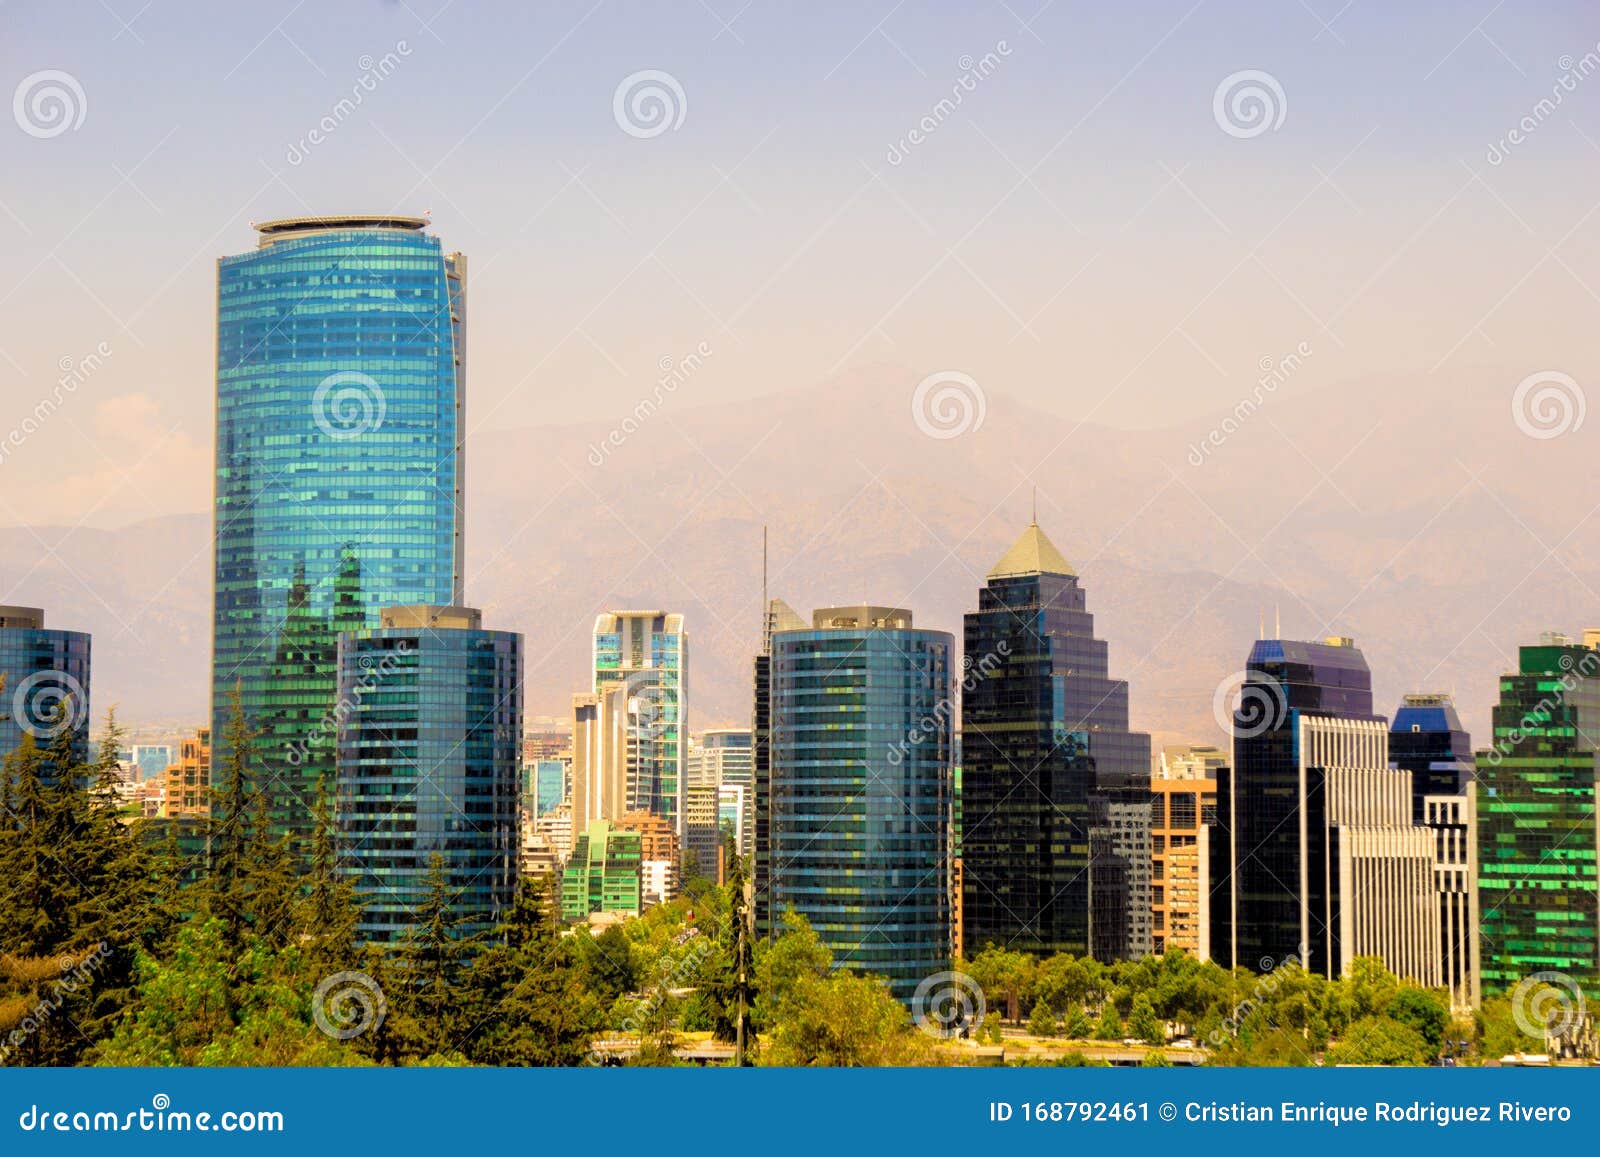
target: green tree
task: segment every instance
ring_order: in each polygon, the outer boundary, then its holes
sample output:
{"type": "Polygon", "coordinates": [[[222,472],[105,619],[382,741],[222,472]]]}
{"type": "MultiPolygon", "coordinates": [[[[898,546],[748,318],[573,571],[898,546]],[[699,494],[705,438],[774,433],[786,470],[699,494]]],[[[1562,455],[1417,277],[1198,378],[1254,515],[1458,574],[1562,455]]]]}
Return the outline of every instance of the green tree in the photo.
{"type": "Polygon", "coordinates": [[[1410,984],[1402,986],[1385,1007],[1384,1012],[1388,1017],[1417,1031],[1428,1044],[1434,1055],[1438,1054],[1444,1043],[1446,1025],[1449,1021],[1449,1009],[1434,993],[1410,984]]]}
{"type": "Polygon", "coordinates": [[[1041,1038],[1055,1037],[1058,1030],[1058,1023],[1054,1013],[1047,1002],[1043,1000],[1035,1000],[1028,1022],[1027,1029],[1030,1035],[1041,1038]]]}
{"type": "Polygon", "coordinates": [[[1385,1016],[1368,1016],[1351,1025],[1327,1051],[1326,1058],[1328,1064],[1349,1065],[1417,1066],[1428,1064],[1435,1054],[1421,1034],[1415,1029],[1385,1016]]]}
{"type": "Polygon", "coordinates": [[[549,877],[540,881],[526,881],[502,923],[503,942],[486,948],[472,963],[466,978],[473,1024],[464,1035],[462,1051],[474,1063],[501,1066],[569,1066],[583,1064],[588,1057],[591,1039],[599,1027],[602,1009],[595,995],[586,989],[572,939],[561,936],[550,914],[549,877]]]}
{"type": "Polygon", "coordinates": [[[441,853],[433,853],[425,880],[426,893],[416,912],[416,919],[396,953],[400,984],[395,1004],[405,1018],[411,1033],[408,1052],[415,1057],[458,1054],[460,1037],[470,1028],[471,1002],[465,983],[466,973],[481,942],[462,934],[455,906],[455,895],[441,853]]]}
{"type": "Polygon", "coordinates": [[[1133,1000],[1127,1027],[1127,1034],[1151,1045],[1160,1046],[1166,1044],[1166,1035],[1165,1026],[1155,1012],[1149,996],[1141,992],[1133,1000]]]}
{"type": "Polygon", "coordinates": [[[1123,1025],[1114,1003],[1108,1001],[1095,1028],[1094,1040],[1114,1041],[1121,1040],[1124,1035],[1123,1025]]]}

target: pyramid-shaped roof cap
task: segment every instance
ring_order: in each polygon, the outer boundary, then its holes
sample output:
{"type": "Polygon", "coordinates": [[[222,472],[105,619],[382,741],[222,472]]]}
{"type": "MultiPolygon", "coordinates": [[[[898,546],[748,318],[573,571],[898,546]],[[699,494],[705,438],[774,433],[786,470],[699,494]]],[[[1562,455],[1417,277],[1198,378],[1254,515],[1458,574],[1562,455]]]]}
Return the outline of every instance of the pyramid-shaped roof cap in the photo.
{"type": "Polygon", "coordinates": [[[992,579],[1040,574],[1055,574],[1075,577],[1077,572],[1036,523],[1032,522],[1013,545],[988,573],[987,578],[992,579]]]}

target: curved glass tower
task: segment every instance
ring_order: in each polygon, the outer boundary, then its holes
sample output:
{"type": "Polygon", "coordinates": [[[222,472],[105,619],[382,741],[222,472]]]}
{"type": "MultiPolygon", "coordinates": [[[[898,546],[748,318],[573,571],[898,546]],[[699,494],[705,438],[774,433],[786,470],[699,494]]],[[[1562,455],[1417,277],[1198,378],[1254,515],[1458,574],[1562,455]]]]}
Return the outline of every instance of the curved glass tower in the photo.
{"type": "Polygon", "coordinates": [[[841,966],[887,978],[896,997],[909,1001],[922,980],[949,968],[951,925],[948,885],[952,780],[951,637],[948,633],[913,629],[909,610],[864,606],[818,610],[810,629],[781,630],[771,636],[770,908],[773,925],[788,908],[806,917],[841,966]]]}
{"type": "MultiPolygon", "coordinates": [[[[71,729],[74,764],[87,763],[90,708],[91,637],[86,633],[45,628],[43,609],[0,605],[0,681],[4,684],[0,700],[0,759],[21,747],[24,734],[31,734],[40,748],[48,748],[61,732],[71,729]]],[[[47,759],[41,769],[43,781],[54,783],[60,771],[47,759]]]]}
{"type": "Polygon", "coordinates": [[[298,218],[261,223],[258,249],[221,259],[218,266],[216,516],[212,705],[215,767],[224,766],[230,692],[238,686],[249,722],[258,733],[255,769],[268,793],[274,828],[302,836],[309,828],[311,795],[334,775],[333,711],[337,681],[335,641],[338,631],[377,626],[380,606],[461,604],[464,362],[464,257],[445,253],[422,217],[358,216],[298,218]]]}

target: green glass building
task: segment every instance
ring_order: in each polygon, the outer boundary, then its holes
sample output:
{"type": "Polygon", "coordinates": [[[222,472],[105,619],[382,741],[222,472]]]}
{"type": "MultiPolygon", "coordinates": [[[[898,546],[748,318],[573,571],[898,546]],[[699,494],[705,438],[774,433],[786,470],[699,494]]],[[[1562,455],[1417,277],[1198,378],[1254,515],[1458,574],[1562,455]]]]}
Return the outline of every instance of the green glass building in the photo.
{"type": "Polygon", "coordinates": [[[256,742],[255,772],[267,792],[274,829],[302,836],[309,830],[312,796],[335,772],[336,635],[377,625],[382,606],[461,604],[464,363],[464,258],[445,253],[424,218],[384,216],[294,218],[260,223],[258,249],[219,259],[217,289],[217,412],[212,717],[215,766],[225,765],[231,692],[237,687],[256,742]]]}
{"type": "Polygon", "coordinates": [[[1558,972],[1571,978],[1592,997],[1600,999],[1600,906],[1597,901],[1597,859],[1600,849],[1595,810],[1596,752],[1600,747],[1600,651],[1559,636],[1546,636],[1540,645],[1520,647],[1518,670],[1501,676],[1499,704],[1493,710],[1494,747],[1477,755],[1477,799],[1482,988],[1484,997],[1508,993],[1524,978],[1538,972],[1558,972]]]}
{"type": "Polygon", "coordinates": [[[683,615],[655,610],[606,612],[597,616],[593,637],[594,693],[599,693],[607,684],[626,683],[628,700],[627,810],[648,812],[670,820],[682,846],[688,834],[683,788],[687,781],[688,736],[687,723],[687,636],[683,615]]]}
{"type": "Polygon", "coordinates": [[[595,913],[613,913],[630,916],[638,916],[642,906],[642,846],[640,833],[616,829],[608,822],[601,820],[577,835],[572,854],[561,876],[561,908],[563,920],[580,921],[595,913]]]}

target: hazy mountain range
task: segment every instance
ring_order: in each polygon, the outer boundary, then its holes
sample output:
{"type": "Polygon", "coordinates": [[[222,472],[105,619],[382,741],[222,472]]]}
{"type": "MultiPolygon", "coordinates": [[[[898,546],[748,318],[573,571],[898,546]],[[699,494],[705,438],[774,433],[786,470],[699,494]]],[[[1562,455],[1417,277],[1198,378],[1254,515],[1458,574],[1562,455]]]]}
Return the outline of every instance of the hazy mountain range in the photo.
{"type": "MultiPolygon", "coordinates": [[[[1131,681],[1133,722],[1165,740],[1220,741],[1211,706],[1218,683],[1240,668],[1263,619],[1270,634],[1277,608],[1285,637],[1354,636],[1374,669],[1379,711],[1390,714],[1404,691],[1452,691],[1481,743],[1499,674],[1539,631],[1600,624],[1600,560],[1594,527],[1595,428],[1581,425],[1558,437],[1532,438],[1513,420],[1512,393],[1523,373],[1484,374],[1471,381],[1422,376],[1298,393],[1293,380],[1209,421],[1147,431],[1113,430],[1020,407],[998,389],[985,390],[982,424],[955,437],[933,438],[913,419],[912,394],[923,373],[876,366],[809,391],[714,407],[695,405],[693,379],[632,414],[594,425],[477,430],[469,440],[467,601],[484,609],[486,624],[527,634],[529,714],[562,714],[585,678],[588,628],[600,607],[682,609],[690,622],[692,727],[743,722],[749,714],[747,676],[760,618],[762,525],[769,528],[769,590],[799,608],[864,600],[913,607],[918,625],[959,631],[986,571],[1028,522],[1034,483],[1040,525],[1081,572],[1099,634],[1110,641],[1113,673],[1131,681]]],[[[49,624],[95,632],[95,714],[117,701],[126,720],[199,721],[205,709],[210,613],[210,516],[200,512],[110,529],[0,528],[0,587],[13,602],[47,606],[49,624]]],[[[1061,410],[1092,415],[1106,388],[1062,381],[1061,410]]]]}

